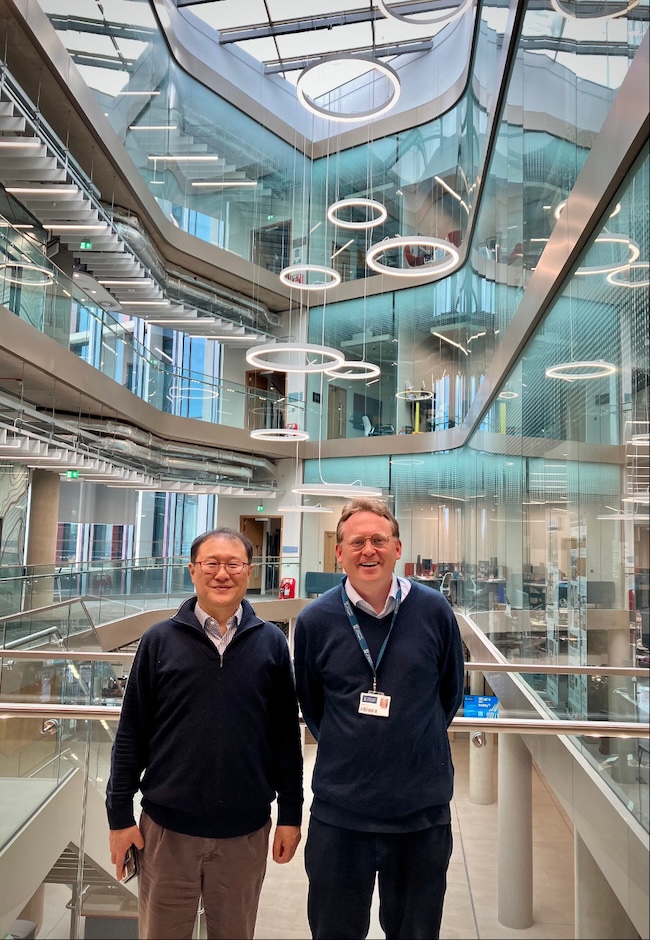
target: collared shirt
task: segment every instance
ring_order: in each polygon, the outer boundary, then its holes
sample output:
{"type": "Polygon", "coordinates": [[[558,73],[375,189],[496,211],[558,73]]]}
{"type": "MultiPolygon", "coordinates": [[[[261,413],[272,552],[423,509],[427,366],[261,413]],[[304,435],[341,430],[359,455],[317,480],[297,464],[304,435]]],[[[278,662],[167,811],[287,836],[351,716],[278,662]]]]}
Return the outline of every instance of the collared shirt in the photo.
{"type": "Polygon", "coordinates": [[[223,655],[226,649],[234,637],[243,615],[243,606],[241,603],[233,616],[227,622],[227,628],[224,634],[222,635],[217,621],[200,608],[197,603],[194,610],[195,615],[207,635],[216,647],[218,652],[223,655]]]}
{"type": "Polygon", "coordinates": [[[380,613],[377,613],[371,605],[361,597],[351,584],[348,578],[345,582],[345,590],[349,599],[352,604],[365,612],[378,619],[385,617],[393,611],[395,607],[398,586],[401,587],[402,602],[411,589],[411,583],[408,579],[399,578],[393,573],[391,585],[384,607],[380,613]]]}

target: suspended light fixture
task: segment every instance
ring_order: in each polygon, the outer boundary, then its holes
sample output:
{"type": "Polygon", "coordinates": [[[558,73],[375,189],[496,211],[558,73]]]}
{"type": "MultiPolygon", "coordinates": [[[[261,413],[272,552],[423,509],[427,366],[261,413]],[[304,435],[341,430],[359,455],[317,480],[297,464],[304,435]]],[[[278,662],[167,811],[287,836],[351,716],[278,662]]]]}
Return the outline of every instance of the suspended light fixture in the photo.
{"type": "Polygon", "coordinates": [[[645,288],[650,285],[650,262],[634,262],[625,266],[618,268],[608,274],[606,279],[611,285],[628,289],[645,288]],[[633,280],[631,275],[633,271],[645,271],[646,277],[639,280],[633,280]],[[628,272],[631,276],[626,280],[621,280],[620,276],[628,272]]]}
{"type": "Polygon", "coordinates": [[[330,289],[340,284],[341,278],[339,274],[335,269],[320,265],[314,264],[296,264],[284,268],[279,275],[280,281],[286,286],[298,289],[302,291],[317,291],[330,289]],[[323,275],[330,280],[310,283],[302,280],[302,275],[313,273],[323,275]]]}
{"type": "Polygon", "coordinates": [[[418,235],[411,236],[396,236],[387,238],[380,242],[371,246],[366,255],[366,265],[378,273],[399,277],[417,279],[447,273],[455,268],[460,259],[459,250],[450,242],[442,238],[418,235]],[[404,249],[407,260],[413,259],[412,266],[407,268],[390,266],[376,261],[378,257],[386,252],[397,248],[404,249]],[[440,261],[425,261],[423,256],[411,255],[411,247],[430,249],[432,255],[438,251],[444,252],[448,257],[440,261]]]}
{"type": "Polygon", "coordinates": [[[52,283],[54,278],[54,272],[47,268],[37,264],[14,261],[0,264],[0,279],[9,284],[16,284],[25,287],[39,287],[46,286],[52,283]],[[23,276],[20,272],[27,272],[27,277],[23,276]]]}
{"type": "Polygon", "coordinates": [[[273,371],[292,373],[318,373],[342,365],[345,357],[336,349],[322,345],[305,343],[269,343],[251,347],[246,353],[246,361],[251,365],[273,371]]]}
{"type": "Polygon", "coordinates": [[[380,116],[393,108],[399,98],[401,91],[401,83],[398,73],[390,66],[372,57],[353,54],[325,56],[303,70],[298,79],[296,86],[296,93],[299,101],[313,115],[330,120],[345,122],[356,122],[365,121],[380,116]],[[304,86],[309,75],[316,69],[329,63],[365,63],[388,80],[390,87],[390,94],[386,101],[377,107],[354,113],[340,113],[316,104],[315,100],[307,94],[304,86]]]}
{"type": "Polygon", "coordinates": [[[285,428],[258,429],[250,432],[250,437],[255,440],[272,441],[292,441],[294,442],[305,441],[309,439],[309,434],[296,428],[285,428]]]}
{"type": "Polygon", "coordinates": [[[629,251],[629,258],[625,261],[618,261],[608,265],[592,265],[582,266],[576,269],[574,273],[581,276],[586,276],[612,273],[627,268],[633,263],[637,261],[640,255],[640,248],[629,236],[605,233],[596,237],[593,244],[616,244],[625,246],[629,251]]]}
{"type": "MultiPolygon", "coordinates": [[[[612,13],[598,13],[597,15],[582,17],[577,15],[577,13],[568,9],[558,0],[551,0],[551,6],[556,12],[567,18],[578,19],[582,20],[610,19],[623,16],[627,14],[639,4],[641,0],[631,0],[621,9],[612,13]]],[[[382,0],[378,0],[379,5],[382,0]]]]}
{"type": "Polygon", "coordinates": [[[568,382],[602,378],[614,374],[617,370],[615,365],[601,360],[583,360],[581,361],[574,361],[557,364],[546,369],[545,372],[546,377],[561,379],[568,382]],[[591,370],[589,371],[574,371],[576,370],[591,370]]]}
{"type": "Polygon", "coordinates": [[[326,375],[336,378],[341,378],[351,380],[365,380],[379,376],[381,373],[380,367],[372,363],[361,361],[349,361],[345,360],[340,366],[324,370],[326,375]]]}
{"type": "Polygon", "coordinates": [[[305,505],[287,505],[278,505],[278,511],[285,513],[331,513],[335,510],[331,507],[324,507],[319,504],[315,506],[305,505]]]}
{"type": "Polygon", "coordinates": [[[342,199],[330,205],[327,211],[327,218],[335,226],[348,229],[364,230],[378,226],[386,220],[388,213],[386,207],[377,200],[359,197],[342,199]],[[338,213],[342,210],[349,208],[360,208],[370,210],[378,214],[362,222],[341,219],[338,213]]]}
{"type": "Polygon", "coordinates": [[[363,486],[359,481],[348,484],[340,483],[325,483],[301,484],[292,488],[292,492],[301,495],[307,495],[323,497],[326,496],[334,496],[348,498],[353,498],[358,496],[377,497],[382,497],[382,489],[367,486],[363,486]]]}
{"type": "Polygon", "coordinates": [[[444,9],[433,13],[429,10],[425,9],[427,16],[424,18],[418,14],[407,16],[396,12],[394,8],[397,4],[389,4],[382,0],[377,0],[377,4],[378,8],[384,16],[390,19],[394,19],[413,26],[425,26],[434,25],[440,23],[450,23],[461,17],[472,4],[472,0],[462,0],[457,9],[444,9]]]}

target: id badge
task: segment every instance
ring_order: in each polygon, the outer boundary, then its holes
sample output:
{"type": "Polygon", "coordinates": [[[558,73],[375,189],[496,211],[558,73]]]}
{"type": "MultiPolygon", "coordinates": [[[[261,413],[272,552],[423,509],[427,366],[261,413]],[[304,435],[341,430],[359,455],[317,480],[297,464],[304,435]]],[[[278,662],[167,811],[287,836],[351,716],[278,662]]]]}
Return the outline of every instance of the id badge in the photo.
{"type": "Polygon", "coordinates": [[[359,713],[364,714],[373,715],[379,717],[388,717],[389,713],[391,698],[383,693],[368,691],[370,692],[361,693],[360,698],[359,713]]]}

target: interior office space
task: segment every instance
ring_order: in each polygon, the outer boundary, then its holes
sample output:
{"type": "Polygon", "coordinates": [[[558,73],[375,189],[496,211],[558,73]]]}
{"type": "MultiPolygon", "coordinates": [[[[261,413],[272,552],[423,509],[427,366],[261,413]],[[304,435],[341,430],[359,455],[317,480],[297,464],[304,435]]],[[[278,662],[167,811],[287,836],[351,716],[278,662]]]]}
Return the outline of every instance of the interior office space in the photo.
{"type": "MultiPolygon", "coordinates": [[[[169,559],[183,560],[196,533],[217,523],[245,529],[256,547],[255,592],[273,599],[285,577],[299,596],[338,577],[333,543],[337,514],[347,497],[365,491],[387,498],[400,523],[404,549],[399,572],[443,591],[472,626],[465,640],[475,659],[488,647],[510,662],[540,663],[532,690],[547,713],[577,720],[606,714],[648,721],[648,681],[541,676],[543,664],[625,667],[647,664],[649,637],[648,196],[648,2],[568,0],[440,4],[318,4],[307,20],[281,4],[124,0],[115,3],[1,0],[0,131],[0,562],[7,615],[17,603],[9,585],[40,571],[29,601],[34,608],[82,593],[119,602],[128,594],[179,593],[189,588],[169,559]]],[[[586,740],[585,755],[647,842],[647,766],[629,751],[604,756],[586,740]]],[[[631,854],[617,896],[643,936],[630,886],[631,854]]],[[[609,878],[598,844],[587,841],[609,878]]]]}

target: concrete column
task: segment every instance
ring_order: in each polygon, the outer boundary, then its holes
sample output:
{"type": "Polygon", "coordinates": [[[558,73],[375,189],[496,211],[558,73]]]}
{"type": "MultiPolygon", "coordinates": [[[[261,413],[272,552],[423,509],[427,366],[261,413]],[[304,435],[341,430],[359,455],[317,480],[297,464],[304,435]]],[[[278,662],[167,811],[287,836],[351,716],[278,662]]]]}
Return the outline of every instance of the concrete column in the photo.
{"type": "Polygon", "coordinates": [[[498,751],[498,919],[501,924],[512,929],[524,929],[533,925],[532,807],[532,762],[530,754],[519,734],[504,733],[500,737],[498,751]]]}
{"type": "MultiPolygon", "coordinates": [[[[469,740],[469,798],[471,803],[482,805],[489,805],[495,802],[496,796],[494,778],[494,751],[495,735],[490,733],[481,733],[478,742],[474,733],[470,733],[469,740]]],[[[475,695],[482,695],[484,691],[483,673],[473,671],[469,673],[470,679],[470,694],[475,695]]]]}
{"type": "Polygon", "coordinates": [[[54,598],[54,568],[55,564],[59,497],[59,474],[48,470],[34,469],[31,474],[29,519],[28,525],[26,565],[48,566],[42,569],[43,577],[33,579],[31,595],[26,593],[25,604],[32,608],[45,606],[52,603],[54,598]]]}
{"type": "Polygon", "coordinates": [[[580,940],[636,940],[639,935],[620,902],[578,832],[574,832],[575,913],[575,939],[580,940]]]}

